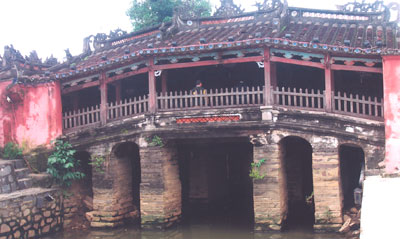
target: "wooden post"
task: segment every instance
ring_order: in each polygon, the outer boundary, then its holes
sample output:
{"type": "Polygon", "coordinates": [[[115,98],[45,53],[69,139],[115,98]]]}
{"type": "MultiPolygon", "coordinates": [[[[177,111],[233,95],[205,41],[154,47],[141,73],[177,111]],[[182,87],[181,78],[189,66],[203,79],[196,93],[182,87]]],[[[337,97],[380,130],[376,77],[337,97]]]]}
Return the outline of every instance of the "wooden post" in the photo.
{"type": "Polygon", "coordinates": [[[115,88],[116,102],[120,102],[121,100],[121,81],[119,80],[120,81],[116,81],[114,84],[115,88]]]}
{"type": "Polygon", "coordinates": [[[328,112],[332,112],[333,108],[333,99],[332,95],[334,90],[334,81],[333,72],[331,69],[331,56],[328,54],[326,54],[325,57],[325,102],[326,102],[325,109],[328,112]]]}
{"type": "Polygon", "coordinates": [[[152,57],[149,62],[148,80],[149,96],[149,110],[151,113],[155,113],[156,111],[156,93],[157,95],[156,88],[156,83],[155,79],[156,79],[154,71],[154,61],[152,57]]]}
{"type": "Polygon", "coordinates": [[[272,104],[272,100],[271,81],[271,70],[270,53],[270,49],[268,48],[264,48],[264,78],[265,84],[264,91],[264,105],[268,106],[272,104]]]}
{"type": "Polygon", "coordinates": [[[273,88],[274,90],[277,86],[277,73],[276,64],[278,64],[274,62],[270,62],[270,73],[271,85],[273,88]]]}
{"type": "Polygon", "coordinates": [[[168,91],[167,86],[167,82],[168,74],[167,70],[163,70],[161,77],[161,78],[162,94],[165,95],[166,95],[167,91],[168,91]]]}
{"type": "Polygon", "coordinates": [[[103,72],[100,77],[100,92],[101,100],[100,111],[100,115],[101,125],[105,125],[107,122],[107,87],[106,78],[106,74],[107,73],[103,72]]]}

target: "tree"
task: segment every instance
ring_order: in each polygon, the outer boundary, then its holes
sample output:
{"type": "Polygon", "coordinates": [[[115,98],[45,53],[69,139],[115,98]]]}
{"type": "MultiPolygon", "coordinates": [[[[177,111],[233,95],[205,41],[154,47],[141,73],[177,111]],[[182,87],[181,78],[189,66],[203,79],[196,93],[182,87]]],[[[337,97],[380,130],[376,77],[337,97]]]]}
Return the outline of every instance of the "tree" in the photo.
{"type": "Polygon", "coordinates": [[[133,29],[135,31],[165,22],[170,21],[173,15],[174,9],[178,7],[183,7],[186,16],[199,16],[201,17],[210,16],[211,12],[211,5],[209,0],[132,0],[132,6],[128,9],[127,14],[130,18],[132,23],[133,29]]]}

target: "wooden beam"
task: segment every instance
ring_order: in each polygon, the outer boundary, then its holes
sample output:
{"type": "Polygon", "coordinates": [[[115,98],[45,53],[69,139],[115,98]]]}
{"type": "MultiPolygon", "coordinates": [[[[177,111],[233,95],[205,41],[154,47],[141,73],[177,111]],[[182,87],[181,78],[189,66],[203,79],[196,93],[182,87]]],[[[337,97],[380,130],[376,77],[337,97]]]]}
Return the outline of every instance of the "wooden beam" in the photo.
{"type": "Polygon", "coordinates": [[[107,82],[107,77],[105,72],[103,72],[100,77],[100,94],[101,98],[100,113],[100,117],[101,125],[105,125],[107,122],[107,82]]]}
{"type": "Polygon", "coordinates": [[[293,59],[282,58],[282,57],[271,56],[270,59],[270,61],[274,62],[278,62],[283,63],[292,64],[304,66],[314,67],[318,68],[323,69],[325,68],[324,64],[316,62],[305,61],[301,60],[293,59]]]}
{"type": "Polygon", "coordinates": [[[96,81],[90,82],[78,85],[72,86],[68,88],[62,89],[62,94],[66,94],[76,91],[91,87],[100,85],[100,81],[98,80],[96,81]]]}
{"type": "Polygon", "coordinates": [[[331,69],[331,56],[328,54],[326,54],[324,60],[325,58],[325,103],[326,101],[325,110],[328,112],[332,112],[333,108],[333,99],[332,94],[334,91],[334,82],[333,73],[331,69]]]}
{"type": "Polygon", "coordinates": [[[340,65],[332,64],[331,67],[332,70],[338,70],[355,71],[364,72],[377,73],[381,73],[382,75],[383,71],[382,68],[367,67],[363,66],[356,66],[340,65]]]}
{"type": "Polygon", "coordinates": [[[154,65],[154,61],[152,57],[149,61],[148,81],[149,95],[149,110],[151,113],[155,113],[157,108],[156,101],[156,94],[157,96],[156,87],[156,78],[154,72],[155,70],[153,69],[154,65]]]}
{"type": "Polygon", "coordinates": [[[149,71],[148,67],[145,67],[134,71],[123,73],[119,75],[116,75],[107,79],[107,83],[110,83],[119,80],[123,79],[140,74],[141,74],[145,73],[149,71]]]}
{"type": "Polygon", "coordinates": [[[265,47],[264,52],[264,96],[264,105],[268,106],[271,105],[272,105],[272,100],[271,81],[271,68],[270,53],[270,49],[265,47]]]}
{"type": "Polygon", "coordinates": [[[262,61],[263,60],[263,56],[255,56],[251,57],[235,58],[230,59],[212,60],[193,62],[184,63],[180,63],[165,65],[156,65],[154,66],[154,70],[163,70],[170,69],[187,68],[192,67],[205,66],[223,64],[239,63],[254,62],[262,61]]]}

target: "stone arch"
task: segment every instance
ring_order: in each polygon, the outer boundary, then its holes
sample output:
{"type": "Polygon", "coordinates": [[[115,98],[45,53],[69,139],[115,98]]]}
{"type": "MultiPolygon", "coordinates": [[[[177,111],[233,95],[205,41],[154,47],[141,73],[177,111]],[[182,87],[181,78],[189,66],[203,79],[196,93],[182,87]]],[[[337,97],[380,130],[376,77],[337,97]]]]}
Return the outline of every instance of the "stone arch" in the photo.
{"type": "Polygon", "coordinates": [[[115,203],[114,207],[118,209],[119,212],[124,219],[124,223],[128,223],[128,224],[140,221],[140,187],[141,173],[139,147],[135,142],[124,142],[115,144],[111,150],[109,166],[110,168],[110,177],[112,177],[113,183],[112,187],[114,196],[115,203]]]}
{"type": "Polygon", "coordinates": [[[301,137],[295,136],[286,136],[278,142],[280,158],[281,170],[281,182],[280,184],[281,192],[282,230],[287,230],[296,229],[300,227],[303,229],[312,230],[314,225],[315,217],[314,215],[315,211],[313,196],[313,178],[312,157],[313,149],[309,141],[301,137]]]}
{"type": "Polygon", "coordinates": [[[362,187],[362,178],[364,174],[365,166],[365,155],[363,147],[353,143],[345,143],[339,145],[340,176],[341,198],[341,205],[343,211],[347,210],[354,206],[355,206],[354,199],[354,189],[362,187]]]}

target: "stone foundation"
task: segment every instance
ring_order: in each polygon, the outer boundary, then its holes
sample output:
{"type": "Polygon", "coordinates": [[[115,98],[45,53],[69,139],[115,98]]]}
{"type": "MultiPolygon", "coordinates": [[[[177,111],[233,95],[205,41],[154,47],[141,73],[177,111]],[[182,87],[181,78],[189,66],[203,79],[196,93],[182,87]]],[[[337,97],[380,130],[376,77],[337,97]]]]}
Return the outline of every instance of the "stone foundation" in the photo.
{"type": "Polygon", "coordinates": [[[9,239],[36,238],[54,232],[58,231],[62,228],[63,220],[62,196],[60,191],[53,189],[48,189],[32,188],[0,196],[0,239],[9,239]]]}
{"type": "Polygon", "coordinates": [[[156,147],[140,147],[141,171],[142,178],[140,188],[141,226],[145,229],[164,229],[172,226],[179,222],[181,214],[181,183],[179,177],[179,169],[177,152],[175,146],[166,146],[160,147],[154,146],[156,147]]]}
{"type": "Polygon", "coordinates": [[[335,137],[317,137],[315,136],[310,140],[313,148],[313,178],[314,190],[315,212],[315,222],[314,229],[317,231],[338,231],[343,223],[342,212],[340,185],[338,141],[335,137]]]}
{"type": "Polygon", "coordinates": [[[254,162],[257,162],[262,159],[266,160],[260,169],[260,173],[265,175],[264,179],[254,180],[253,185],[253,200],[254,204],[255,226],[255,231],[279,231],[281,228],[281,201],[279,173],[280,167],[278,144],[272,144],[270,145],[266,144],[256,145],[253,147],[254,162]]]}
{"type": "Polygon", "coordinates": [[[104,173],[92,169],[93,177],[93,211],[86,213],[86,217],[89,221],[91,227],[99,228],[110,227],[116,227],[137,220],[139,217],[139,212],[137,207],[134,203],[133,194],[133,189],[139,185],[133,185],[133,173],[132,164],[134,160],[139,160],[134,157],[139,152],[134,152],[134,144],[130,144],[121,147],[126,147],[125,151],[122,156],[116,156],[114,150],[112,157],[107,164],[109,165],[103,167],[104,173]]]}

